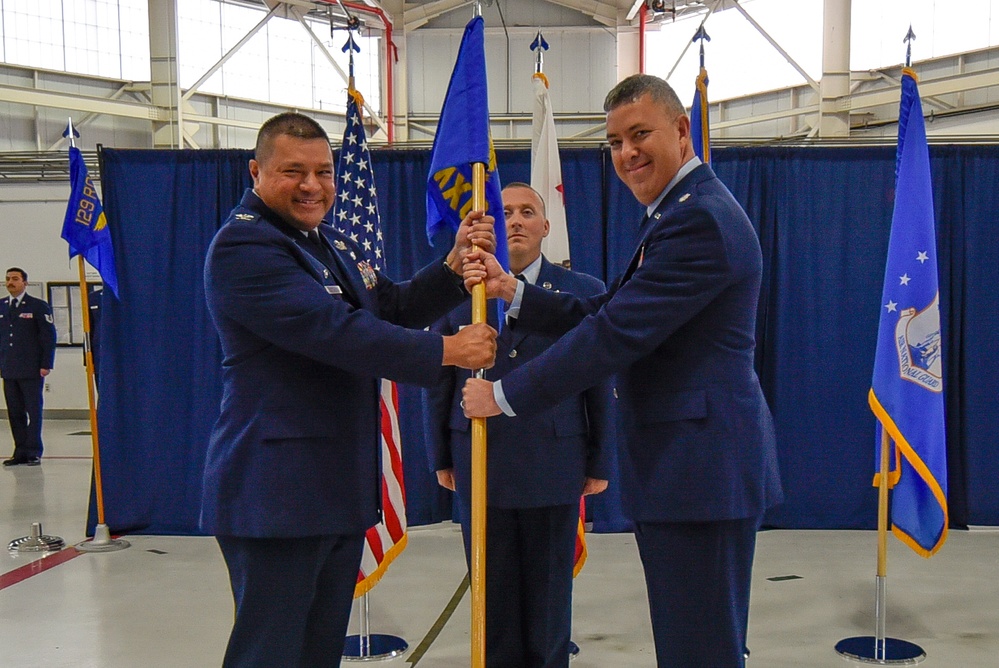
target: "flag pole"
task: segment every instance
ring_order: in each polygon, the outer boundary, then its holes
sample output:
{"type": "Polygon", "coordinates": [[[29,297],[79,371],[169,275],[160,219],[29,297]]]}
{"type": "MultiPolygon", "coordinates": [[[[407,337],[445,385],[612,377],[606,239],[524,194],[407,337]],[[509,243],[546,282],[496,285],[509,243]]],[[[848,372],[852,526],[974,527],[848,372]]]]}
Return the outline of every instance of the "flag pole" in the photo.
{"type": "MultiPolygon", "coordinates": [[[[82,316],[84,331],[84,356],[87,380],[88,407],[91,430],[92,451],[97,515],[97,522],[93,538],[76,545],[76,549],[87,552],[108,552],[121,550],[130,547],[130,543],[123,539],[112,539],[105,520],[102,477],[96,404],[89,299],[85,270],[84,257],[82,253],[78,255],[78,261],[82,316]]],[[[70,116],[67,131],[71,147],[75,147],[75,133],[70,116]]]]}
{"type": "Polygon", "coordinates": [[[878,543],[876,577],[876,594],[875,607],[876,627],[874,636],[860,636],[843,639],[836,644],[835,649],[843,657],[859,663],[881,665],[916,665],[926,658],[925,652],[920,646],[904,640],[886,637],[887,557],[889,466],[889,458],[891,442],[887,431],[882,424],[878,489],[878,543]]]}
{"type": "MultiPolygon", "coordinates": [[[[472,615],[471,624],[471,668],[485,668],[486,650],[485,640],[486,612],[486,569],[487,433],[485,418],[471,418],[471,425],[471,489],[471,519],[472,533],[470,582],[472,615]]],[[[486,165],[480,162],[472,163],[472,209],[478,211],[486,210],[485,184],[486,176],[486,165]]],[[[479,283],[472,289],[472,324],[485,323],[487,319],[485,284],[479,283]]],[[[481,3],[477,0],[473,4],[473,17],[482,16],[481,3]]],[[[485,378],[485,369],[475,370],[476,378],[485,378]]]]}
{"type": "MultiPolygon", "coordinates": [[[[881,432],[878,489],[878,541],[875,613],[876,621],[875,636],[863,636],[847,638],[836,644],[835,649],[843,657],[860,663],[882,665],[916,665],[926,658],[925,652],[919,645],[903,640],[886,637],[887,559],[890,451],[892,443],[887,428],[879,419],[879,428],[881,432]]],[[[903,41],[907,44],[906,67],[910,66],[911,42],[915,37],[910,24],[908,32],[903,41]]]]}
{"type": "Polygon", "coordinates": [[[691,40],[691,42],[700,42],[699,49],[699,73],[695,82],[696,91],[695,98],[697,108],[691,107],[692,130],[695,152],[702,161],[710,165],[711,161],[710,150],[708,95],[707,85],[708,79],[705,63],[705,41],[712,41],[706,30],[703,21],[691,40]]]}
{"type": "Polygon", "coordinates": [[[878,542],[876,576],[876,593],[875,610],[876,624],[874,658],[882,661],[886,659],[886,604],[887,582],[887,545],[888,523],[888,488],[890,439],[886,430],[882,428],[880,459],[880,470],[878,501],[878,542]]]}
{"type": "MultiPolygon", "coordinates": [[[[470,575],[472,616],[471,625],[471,668],[486,668],[486,575],[487,433],[485,418],[471,418],[471,445],[472,449],[471,474],[471,524],[472,528],[471,571],[470,575]]],[[[486,210],[485,186],[486,165],[480,162],[472,163],[473,189],[472,210],[486,210]]],[[[479,283],[472,287],[472,324],[485,323],[487,319],[485,284],[479,283]]],[[[474,16],[481,16],[481,3],[477,0],[474,4],[474,16]]],[[[476,378],[485,378],[485,369],[475,371],[476,378]]]]}
{"type": "MultiPolygon", "coordinates": [[[[472,619],[472,668],[485,668],[486,558],[487,444],[486,418],[472,418],[472,496],[471,510],[472,540],[471,563],[472,619]]],[[[472,163],[473,185],[473,210],[486,210],[485,183],[486,167],[485,163],[472,163]]],[[[472,287],[472,324],[485,323],[487,319],[485,284],[479,283],[472,287]]],[[[479,378],[485,378],[485,370],[479,369],[474,374],[479,378]]]]}
{"type": "MultiPolygon", "coordinates": [[[[369,590],[360,596],[358,615],[359,634],[347,636],[342,656],[343,661],[366,661],[390,659],[403,654],[408,648],[408,644],[403,638],[389,634],[370,633],[370,617],[369,590]]],[[[361,51],[353,37],[353,30],[359,30],[360,21],[343,6],[342,2],[338,2],[347,16],[347,26],[348,38],[341,51],[348,53],[348,96],[360,98],[355,87],[354,53],[361,51]]],[[[363,110],[363,103],[357,103],[359,117],[363,110]]],[[[335,28],[331,18],[330,30],[332,35],[335,28]]]]}

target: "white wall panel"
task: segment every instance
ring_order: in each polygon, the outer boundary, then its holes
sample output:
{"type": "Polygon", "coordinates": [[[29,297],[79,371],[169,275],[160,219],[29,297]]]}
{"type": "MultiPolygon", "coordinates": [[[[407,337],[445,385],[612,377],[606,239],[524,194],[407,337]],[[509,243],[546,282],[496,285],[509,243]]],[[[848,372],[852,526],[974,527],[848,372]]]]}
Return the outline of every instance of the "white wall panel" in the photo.
{"type": "MultiPolygon", "coordinates": [[[[544,70],[552,83],[551,94],[556,113],[592,113],[601,111],[604,95],[615,83],[616,48],[613,34],[599,28],[549,28],[543,32],[550,46],[544,60],[544,70]]],[[[529,47],[536,34],[536,28],[517,28],[509,30],[509,64],[507,53],[507,37],[502,30],[487,28],[485,40],[490,110],[495,115],[507,113],[507,79],[510,78],[509,111],[513,113],[531,113],[532,98],[531,75],[534,71],[535,56],[529,47]]],[[[409,73],[410,111],[415,115],[439,114],[461,38],[461,31],[446,29],[421,29],[409,34],[407,40],[410,63],[409,73]]]]}

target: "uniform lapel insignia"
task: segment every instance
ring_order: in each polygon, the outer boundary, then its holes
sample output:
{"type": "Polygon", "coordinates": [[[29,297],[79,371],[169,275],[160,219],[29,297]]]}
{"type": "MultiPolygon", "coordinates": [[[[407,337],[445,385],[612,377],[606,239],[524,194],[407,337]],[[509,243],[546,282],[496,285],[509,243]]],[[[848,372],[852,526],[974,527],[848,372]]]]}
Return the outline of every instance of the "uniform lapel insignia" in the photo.
{"type": "Polygon", "coordinates": [[[334,240],[334,246],[337,250],[342,251],[346,251],[347,247],[345,243],[341,240],[337,239],[338,240],[334,240]]]}
{"type": "Polygon", "coordinates": [[[654,220],[658,221],[661,217],[662,213],[660,212],[656,212],[653,217],[654,220]]]}
{"type": "Polygon", "coordinates": [[[253,214],[239,213],[234,216],[237,220],[246,221],[252,220],[256,217],[253,214]]]}
{"type": "Polygon", "coordinates": [[[330,273],[328,269],[324,268],[323,270],[323,274],[324,278],[328,279],[330,275],[330,273]]]}
{"type": "Polygon", "coordinates": [[[542,285],[543,288],[547,290],[551,290],[552,288],[552,283],[549,281],[545,281],[542,285]]]}
{"type": "Polygon", "coordinates": [[[356,256],[354,252],[350,251],[349,255],[352,260],[356,260],[356,256]]]}
{"type": "Polygon", "coordinates": [[[681,203],[685,201],[691,196],[690,193],[686,193],[680,197],[678,201],[681,203]]]}

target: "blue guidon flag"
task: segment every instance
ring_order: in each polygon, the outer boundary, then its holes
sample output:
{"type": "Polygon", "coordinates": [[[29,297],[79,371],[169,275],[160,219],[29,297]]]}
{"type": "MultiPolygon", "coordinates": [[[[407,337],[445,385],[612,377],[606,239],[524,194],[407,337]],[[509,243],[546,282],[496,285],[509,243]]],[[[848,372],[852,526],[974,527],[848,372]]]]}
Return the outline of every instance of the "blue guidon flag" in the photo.
{"type": "Polygon", "coordinates": [[[490,133],[484,46],[484,25],[482,17],[475,17],[466,26],[445,98],[432,150],[430,171],[427,183],[427,234],[432,243],[434,235],[442,229],[456,230],[464,216],[472,209],[472,164],[478,162],[486,164],[486,212],[495,218],[496,258],[505,269],[509,266],[500,180],[490,133]]]}
{"type": "MultiPolygon", "coordinates": [[[[896,171],[896,191],[881,307],[874,371],[868,402],[877,419],[879,449],[883,429],[893,446],[889,484],[893,489],[891,508],[892,532],[924,558],[933,555],[945,542],[948,531],[947,475],[941,328],[932,191],[927,140],[915,73],[907,67],[903,70],[896,171]]],[[[879,484],[880,474],[875,474],[875,485],[879,484]]]]}
{"type": "Polygon", "coordinates": [[[104,283],[118,297],[118,285],[112,241],[103,208],[80,151],[74,146],[69,149],[71,190],[61,235],[69,244],[69,259],[81,254],[100,274],[104,283]]]}

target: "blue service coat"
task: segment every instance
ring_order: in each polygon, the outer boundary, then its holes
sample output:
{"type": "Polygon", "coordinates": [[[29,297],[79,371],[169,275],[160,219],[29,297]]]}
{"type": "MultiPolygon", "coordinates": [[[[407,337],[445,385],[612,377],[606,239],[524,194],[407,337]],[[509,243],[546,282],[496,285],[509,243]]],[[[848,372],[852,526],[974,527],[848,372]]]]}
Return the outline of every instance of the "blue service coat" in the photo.
{"type": "Polygon", "coordinates": [[[625,273],[603,294],[586,299],[526,285],[518,324],[564,336],[536,360],[509,372],[503,379],[504,394],[517,415],[529,415],[545,409],[616,372],[619,402],[626,443],[622,475],[628,478],[623,490],[626,506],[637,522],[679,522],[725,520],[758,516],[782,499],[772,419],[754,369],[755,327],[763,260],[757,235],[741,207],[707,165],[700,165],[672,189],[640,230],[639,244],[625,273]]]}
{"type": "MultiPolygon", "coordinates": [[[[613,424],[609,415],[612,399],[610,381],[598,379],[595,384],[540,411],[514,419],[503,415],[488,419],[487,427],[487,504],[502,508],[527,508],[579,503],[585,476],[602,479],[609,478],[609,448],[613,447],[613,424]]],[[[471,497],[471,426],[460,405],[462,388],[472,372],[462,369],[445,369],[440,383],[427,390],[426,431],[428,435],[428,455],[432,472],[453,467],[459,501],[467,508],[471,497]]],[[[505,327],[498,338],[496,365],[486,373],[489,379],[499,379],[537,357],[552,345],[559,337],[518,327],[505,327]]],[[[604,284],[594,277],[562,268],[543,258],[537,282],[539,290],[590,296],[604,292],[604,284]]],[[[463,304],[434,325],[433,329],[444,334],[452,334],[471,321],[471,305],[463,304]]],[[[493,317],[497,309],[489,308],[489,317],[493,317]]]]}
{"type": "Polygon", "coordinates": [[[56,342],[56,332],[53,321],[52,311],[48,303],[25,293],[15,316],[11,317],[10,309],[11,297],[0,300],[0,377],[7,379],[40,379],[40,369],[52,369],[54,365],[56,342]]]}
{"type": "Polygon", "coordinates": [[[406,282],[396,283],[366,265],[358,245],[325,223],[319,228],[336,260],[326,267],[302,248],[304,236],[281,221],[249,190],[210,245],[205,267],[205,285],[208,307],[220,336],[223,358],[223,392],[220,415],[213,430],[206,456],[200,527],[208,533],[249,537],[290,537],[363,532],[377,522],[380,503],[379,378],[424,385],[438,380],[443,356],[442,336],[421,329],[454,308],[468,294],[438,260],[406,282]]]}

